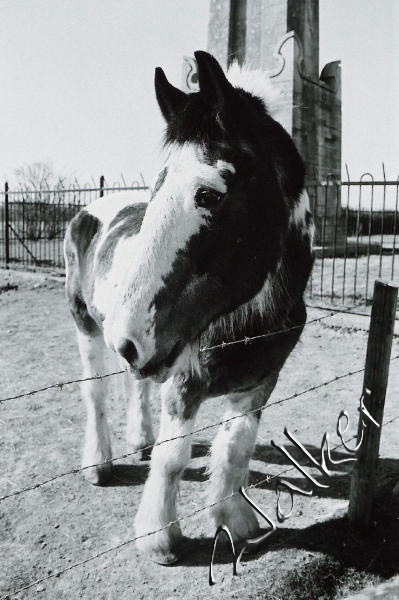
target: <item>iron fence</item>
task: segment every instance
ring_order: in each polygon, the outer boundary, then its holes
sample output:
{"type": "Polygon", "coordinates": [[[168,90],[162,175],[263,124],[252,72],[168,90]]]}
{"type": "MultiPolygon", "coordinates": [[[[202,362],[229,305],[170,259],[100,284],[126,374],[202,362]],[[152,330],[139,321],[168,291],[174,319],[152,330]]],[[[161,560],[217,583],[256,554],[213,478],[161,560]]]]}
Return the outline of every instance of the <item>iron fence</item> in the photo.
{"type": "MultiPolygon", "coordinates": [[[[357,181],[342,181],[330,176],[326,181],[309,184],[308,190],[316,227],[315,244],[315,263],[308,289],[308,296],[314,300],[331,303],[352,303],[359,300],[370,301],[374,279],[379,278],[399,279],[399,220],[398,216],[399,194],[399,181],[376,181],[370,174],[365,174],[357,181]]],[[[18,265],[64,269],[63,248],[63,238],[68,223],[79,210],[97,197],[107,193],[124,190],[149,191],[144,182],[138,183],[108,186],[102,176],[99,186],[49,190],[9,190],[7,186],[4,192],[0,193],[0,264],[14,266],[18,265]]]]}
{"type": "Polygon", "coordinates": [[[69,222],[81,208],[87,205],[95,199],[108,193],[130,190],[140,192],[150,189],[143,182],[134,182],[130,185],[116,183],[108,187],[102,175],[99,186],[93,186],[35,190],[29,189],[10,190],[6,182],[4,191],[0,193],[0,264],[4,266],[28,266],[64,269],[63,242],[66,229],[69,222]]]}
{"type": "Polygon", "coordinates": [[[308,291],[310,297],[332,303],[362,300],[371,301],[373,283],[376,278],[399,279],[399,262],[396,255],[399,251],[399,224],[398,213],[399,191],[399,178],[395,181],[384,180],[380,181],[374,180],[371,174],[366,173],[357,181],[341,181],[329,176],[326,181],[308,186],[311,208],[315,222],[315,263],[308,291]]]}

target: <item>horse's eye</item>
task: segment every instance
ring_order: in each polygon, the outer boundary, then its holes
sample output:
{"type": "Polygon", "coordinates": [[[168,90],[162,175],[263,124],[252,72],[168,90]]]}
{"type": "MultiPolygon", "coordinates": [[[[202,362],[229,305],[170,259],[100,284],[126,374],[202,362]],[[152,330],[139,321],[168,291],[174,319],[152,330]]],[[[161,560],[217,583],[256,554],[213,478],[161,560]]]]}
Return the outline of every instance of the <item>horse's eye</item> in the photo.
{"type": "Polygon", "coordinates": [[[196,206],[210,209],[215,208],[218,206],[224,197],[224,194],[212,189],[206,188],[201,188],[197,190],[195,197],[195,202],[196,206]]]}

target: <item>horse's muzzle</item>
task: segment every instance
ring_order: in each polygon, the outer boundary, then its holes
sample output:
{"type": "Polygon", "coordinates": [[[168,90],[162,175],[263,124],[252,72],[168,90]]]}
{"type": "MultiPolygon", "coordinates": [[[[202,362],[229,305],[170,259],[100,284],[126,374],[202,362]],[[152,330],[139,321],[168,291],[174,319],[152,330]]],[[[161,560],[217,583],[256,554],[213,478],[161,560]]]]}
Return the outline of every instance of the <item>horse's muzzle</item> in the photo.
{"type": "Polygon", "coordinates": [[[120,338],[117,343],[115,347],[115,351],[119,353],[128,363],[129,365],[133,366],[137,360],[138,356],[138,352],[135,344],[133,341],[126,338],[120,338]]]}
{"type": "Polygon", "coordinates": [[[115,351],[123,357],[129,365],[131,373],[138,379],[143,379],[148,377],[159,383],[164,382],[170,375],[170,369],[181,352],[184,346],[183,342],[179,340],[175,343],[170,351],[166,355],[160,351],[148,361],[144,365],[140,366],[140,353],[135,342],[133,340],[121,337],[115,344],[115,351]]]}
{"type": "Polygon", "coordinates": [[[172,366],[184,347],[184,343],[179,339],[174,345],[171,351],[164,357],[156,356],[145,364],[142,368],[138,369],[139,376],[144,377],[162,377],[162,375],[167,373],[172,366]]]}

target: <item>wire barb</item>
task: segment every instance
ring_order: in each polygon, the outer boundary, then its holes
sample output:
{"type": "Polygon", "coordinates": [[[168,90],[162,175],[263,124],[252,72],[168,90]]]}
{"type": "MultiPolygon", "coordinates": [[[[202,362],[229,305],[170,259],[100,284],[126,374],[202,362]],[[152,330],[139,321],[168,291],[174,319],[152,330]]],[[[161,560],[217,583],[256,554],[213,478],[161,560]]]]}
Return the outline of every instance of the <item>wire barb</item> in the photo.
{"type": "MultiPolygon", "coordinates": [[[[34,581],[3,596],[0,600],[5,600],[35,586],[99,558],[107,554],[118,550],[142,538],[156,534],[171,526],[196,515],[236,495],[240,491],[236,491],[208,505],[201,507],[190,513],[165,525],[158,529],[126,540],[116,545],[101,551],[94,555],[34,581]]],[[[360,368],[341,375],[336,375],[331,379],[320,383],[259,408],[249,410],[240,414],[200,428],[191,432],[160,441],[141,449],[112,458],[106,458],[104,462],[108,463],[112,461],[126,458],[143,451],[177,439],[181,439],[204,431],[252,413],[258,413],[271,407],[289,401],[353,375],[364,372],[365,368],[360,368]]],[[[111,373],[71,381],[61,382],[22,394],[0,400],[0,403],[19,398],[26,397],[54,388],[62,389],[66,385],[108,377],[126,372],[122,370],[111,373]]],[[[84,470],[104,463],[80,468],[75,468],[63,473],[54,476],[46,480],[1,497],[0,501],[41,487],[46,484],[65,476],[79,473],[84,470]]],[[[246,337],[241,340],[229,342],[222,342],[222,344],[207,348],[201,348],[200,351],[206,351],[219,347],[224,348],[232,344],[243,343],[247,344],[252,340],[266,337],[301,327],[303,325],[260,335],[252,338],[246,337]]],[[[270,482],[295,469],[292,465],[276,475],[269,475],[247,486],[245,490],[255,488],[265,483],[270,484],[270,482]]],[[[333,311],[323,317],[307,322],[304,326],[321,321],[336,314],[348,312],[359,305],[355,305],[346,311],[333,311]]],[[[383,427],[387,426],[399,419],[399,415],[384,422],[383,427]]],[[[399,359],[399,355],[391,357],[391,361],[399,359]]],[[[341,444],[339,442],[332,450],[339,448],[341,444]]],[[[346,442],[356,439],[356,434],[346,442]]]]}
{"type": "MultiPolygon", "coordinates": [[[[358,303],[344,310],[332,310],[329,314],[307,322],[303,325],[299,325],[288,328],[266,333],[251,337],[245,337],[239,340],[235,340],[228,342],[224,341],[220,344],[209,347],[203,347],[199,349],[200,353],[218,348],[224,348],[231,345],[243,343],[247,344],[253,340],[270,337],[282,333],[307,326],[331,317],[337,314],[344,314],[360,306],[363,303],[358,303]]],[[[0,404],[10,401],[33,395],[56,388],[62,390],[64,386],[87,381],[102,380],[108,377],[125,373],[125,370],[121,370],[105,374],[84,378],[51,384],[44,387],[1,399],[0,400],[0,404]]]]}
{"type": "Polygon", "coordinates": [[[121,370],[101,375],[102,376],[98,375],[90,377],[67,381],[55,383],[41,388],[22,393],[12,396],[0,399],[0,404],[13,400],[19,399],[24,397],[28,397],[52,389],[58,389],[62,390],[64,386],[79,383],[101,379],[102,380],[105,378],[120,374],[125,373],[125,370],[121,370]]]}
{"type": "Polygon", "coordinates": [[[344,314],[364,304],[360,302],[344,310],[331,310],[328,315],[316,318],[303,324],[281,329],[250,337],[245,336],[244,338],[227,342],[223,341],[219,344],[217,344],[207,347],[200,348],[201,353],[208,351],[214,350],[219,348],[223,349],[226,347],[243,343],[247,344],[252,341],[267,338],[299,329],[312,324],[319,322],[336,315],[337,314],[344,314]]]}
{"type": "MultiPolygon", "coordinates": [[[[327,386],[338,381],[365,371],[364,367],[337,376],[306,389],[261,407],[249,410],[220,421],[205,426],[184,434],[156,442],[143,448],[108,459],[105,461],[79,468],[75,468],[53,476],[43,481],[10,493],[0,497],[0,502],[38,488],[69,475],[73,475],[94,467],[101,466],[107,462],[111,462],[125,459],[169,442],[188,437],[197,434],[251,414],[260,413],[267,409],[271,408],[327,386]]],[[[391,361],[399,359],[399,354],[391,359],[391,361]]]]}
{"type": "MultiPolygon", "coordinates": [[[[233,420],[255,413],[260,413],[269,408],[297,398],[308,393],[315,391],[339,380],[364,371],[364,367],[360,369],[336,376],[331,379],[301,391],[294,393],[287,397],[276,401],[259,408],[251,409],[240,414],[197,429],[191,432],[163,440],[134,451],[110,458],[103,462],[79,468],[74,468],[64,472],[60,473],[38,483],[4,495],[0,497],[0,502],[41,487],[56,480],[66,476],[76,474],[91,468],[101,466],[107,462],[122,460],[152,449],[157,446],[203,432],[210,429],[220,426],[233,420]]],[[[119,371],[101,376],[97,375],[89,378],[85,378],[71,382],[58,383],[55,387],[67,385],[73,383],[98,379],[123,373],[126,371],[119,371]]],[[[347,311],[334,311],[332,315],[339,313],[347,311]]],[[[42,389],[49,389],[55,386],[48,386],[42,389]]],[[[328,315],[321,318],[325,319],[331,315],[328,315]]],[[[36,390],[32,393],[37,393],[41,390],[36,390]]],[[[314,320],[307,323],[313,323],[314,320]]],[[[244,338],[249,340],[252,338],[244,338]]],[[[31,395],[31,393],[24,395],[31,395]]]]}

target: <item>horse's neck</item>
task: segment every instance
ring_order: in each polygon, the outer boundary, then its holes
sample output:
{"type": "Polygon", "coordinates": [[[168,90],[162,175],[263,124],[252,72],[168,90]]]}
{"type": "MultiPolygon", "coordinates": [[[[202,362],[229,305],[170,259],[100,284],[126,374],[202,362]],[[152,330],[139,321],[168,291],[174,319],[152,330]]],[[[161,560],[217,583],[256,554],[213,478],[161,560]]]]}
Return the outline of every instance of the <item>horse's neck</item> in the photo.
{"type": "Polygon", "coordinates": [[[210,324],[201,337],[201,346],[207,346],[258,335],[291,326],[292,310],[302,298],[312,269],[313,259],[310,235],[308,229],[299,229],[294,227],[289,232],[285,241],[283,253],[275,271],[267,276],[261,289],[254,298],[241,305],[231,312],[220,317],[210,324]]]}
{"type": "Polygon", "coordinates": [[[253,336],[284,327],[288,314],[293,302],[285,283],[284,265],[280,262],[275,273],[268,275],[260,291],[250,300],[244,303],[231,312],[223,315],[210,324],[201,337],[201,346],[221,343],[253,336]]]}

